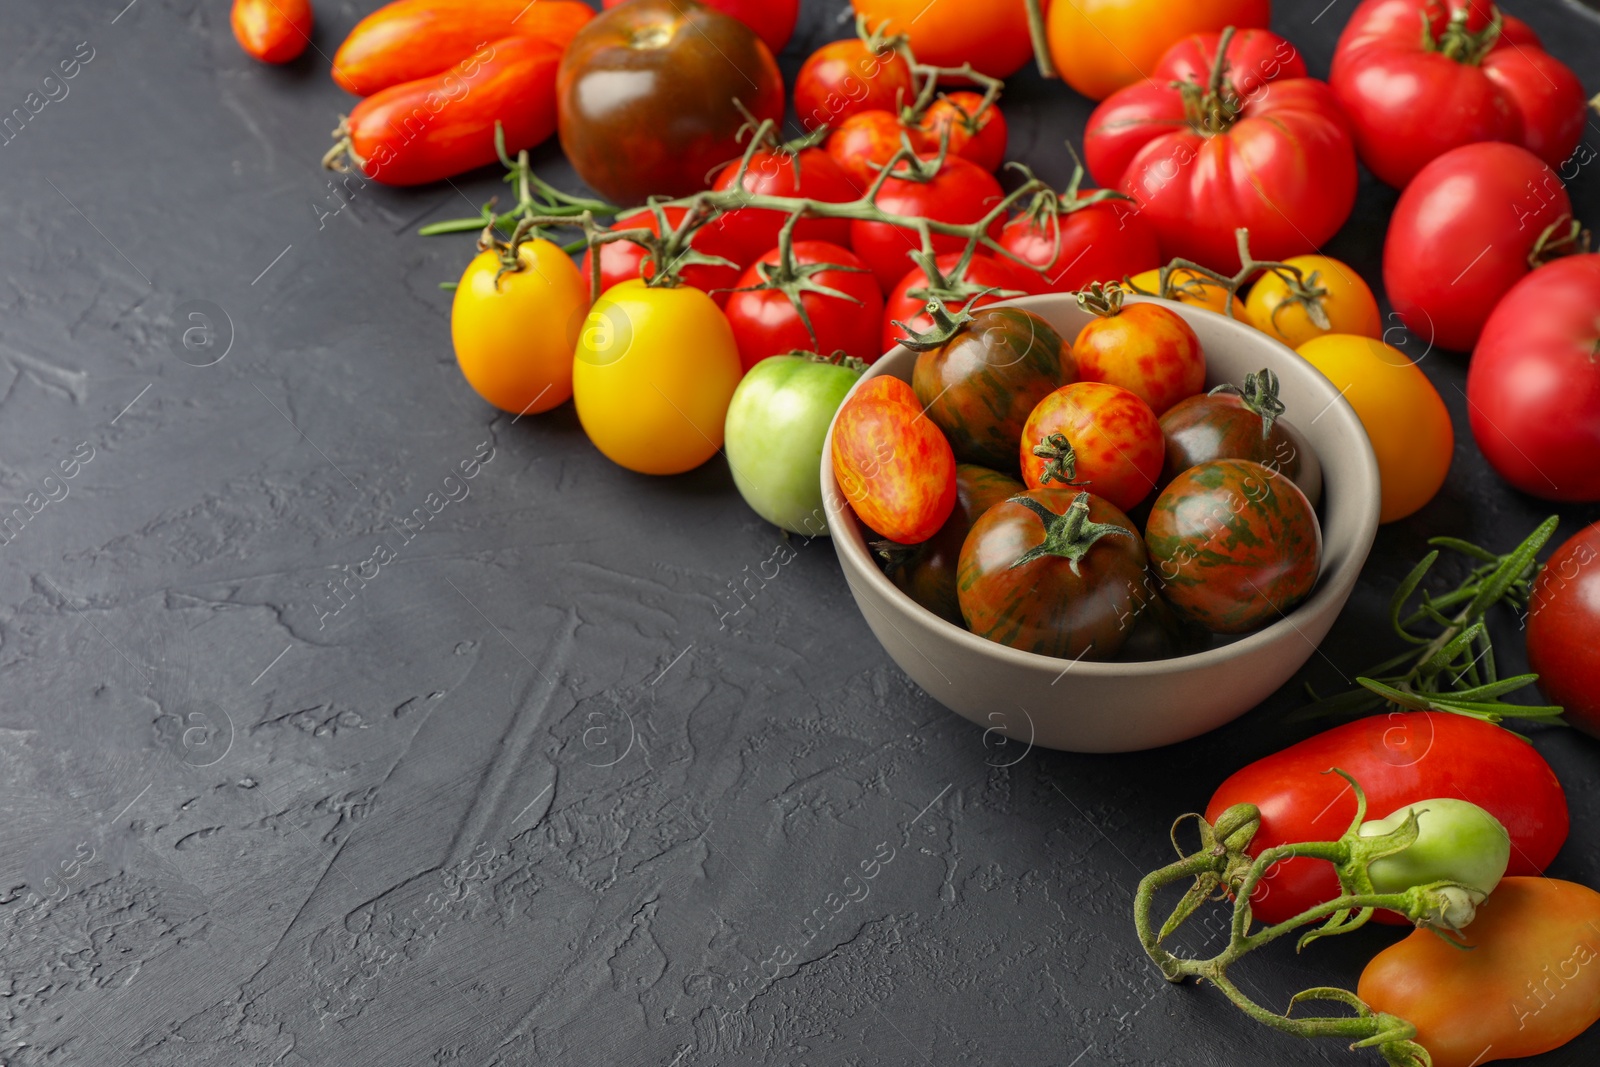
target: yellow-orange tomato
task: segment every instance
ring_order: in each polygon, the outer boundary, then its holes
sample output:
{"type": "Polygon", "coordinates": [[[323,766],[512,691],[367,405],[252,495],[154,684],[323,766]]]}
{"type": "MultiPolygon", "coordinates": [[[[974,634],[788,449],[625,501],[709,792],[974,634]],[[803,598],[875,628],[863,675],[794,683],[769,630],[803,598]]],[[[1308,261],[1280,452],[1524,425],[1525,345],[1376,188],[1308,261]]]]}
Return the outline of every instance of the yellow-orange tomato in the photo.
{"type": "MultiPolygon", "coordinates": [[[[1210,279],[1182,268],[1172,272],[1171,280],[1174,291],[1172,298],[1180,302],[1214,311],[1220,314],[1227,314],[1227,291],[1210,279]]],[[[1129,279],[1130,284],[1143,292],[1160,294],[1160,273],[1159,268],[1138,273],[1129,279]]],[[[1242,313],[1243,300],[1235,302],[1235,310],[1242,313]]]]}
{"type": "Polygon", "coordinates": [[[559,247],[544,239],[524,242],[518,249],[519,270],[503,272],[499,253],[484,251],[472,260],[458,283],[452,309],[452,336],[459,367],[470,385],[491,405],[520,415],[543,412],[558,406],[572,395],[573,351],[588,303],[588,286],[573,262],[559,247]]]}
{"type": "Polygon", "coordinates": [[[1301,255],[1283,261],[1302,270],[1302,284],[1308,291],[1308,297],[1321,307],[1330,324],[1325,330],[1313,321],[1304,302],[1292,298],[1289,282],[1280,273],[1268,272],[1255,282],[1245,303],[1245,318],[1258,329],[1292,347],[1328,333],[1351,334],[1380,339],[1384,331],[1377,301],[1368,285],[1352,268],[1338,260],[1319,255],[1301,255]]]}
{"type": "Polygon", "coordinates": [[[1555,879],[1522,876],[1505,878],[1479,909],[1463,938],[1471,950],[1454,947],[1432,932],[1421,929],[1375,956],[1362,973],[1357,994],[1372,1008],[1404,1018],[1418,1028],[1417,1041],[1431,1053],[1433,1067],[1469,1067],[1495,1060],[1536,1055],[1563,1046],[1600,1020],[1600,893],[1578,884],[1555,879]]]}
{"type": "Polygon", "coordinates": [[[1145,78],[1172,44],[1191,34],[1234,26],[1243,29],[1269,26],[1272,0],[1188,0],[1180,4],[1169,0],[1053,0],[1047,13],[1047,38],[1052,59],[1065,81],[1081,94],[1100,101],[1117,90],[1145,78]]]}
{"type": "Polygon", "coordinates": [[[1351,404],[1362,421],[1375,452],[1380,472],[1382,498],[1379,521],[1386,523],[1405,518],[1423,507],[1438,493],[1448,473],[1455,440],[1449,414],[1436,389],[1419,368],[1400,350],[1372,338],[1342,334],[1327,334],[1300,345],[1297,351],[1327,377],[1351,404]]]}
{"type": "Polygon", "coordinates": [[[1001,78],[1015,74],[1033,55],[1025,0],[934,0],[852,0],[853,9],[874,31],[887,22],[885,33],[907,35],[917,61],[939,67],[959,67],[969,60],[978,72],[1001,78]]]}
{"type": "Polygon", "coordinates": [[[573,396],[579,419],[591,440],[604,455],[623,467],[645,474],[677,474],[702,465],[723,446],[727,410],[742,373],[737,345],[728,322],[711,297],[693,287],[653,288],[637,278],[612,287],[597,301],[584,322],[573,363],[573,396]]]}
{"type": "Polygon", "coordinates": [[[307,0],[234,0],[230,17],[231,26],[236,39],[246,53],[263,62],[277,64],[290,62],[301,54],[309,42],[315,14],[307,0]]]}

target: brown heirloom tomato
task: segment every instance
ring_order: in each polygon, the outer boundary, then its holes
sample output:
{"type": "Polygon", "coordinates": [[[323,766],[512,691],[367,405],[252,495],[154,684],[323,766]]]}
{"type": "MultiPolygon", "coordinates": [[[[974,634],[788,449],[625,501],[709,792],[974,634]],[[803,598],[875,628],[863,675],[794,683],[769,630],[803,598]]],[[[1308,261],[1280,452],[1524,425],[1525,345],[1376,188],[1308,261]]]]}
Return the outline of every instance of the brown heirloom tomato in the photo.
{"type": "Polygon", "coordinates": [[[1175,478],[1155,501],[1144,535],[1151,563],[1166,600],[1184,617],[1217,633],[1247,633],[1281,617],[1311,592],[1319,575],[1322,547],[1320,527],[1310,503],[1295,484],[1258,463],[1244,460],[1219,460],[1192,467],[1175,478]]]}
{"type": "Polygon", "coordinates": [[[1067,384],[1044,398],[1029,416],[1023,430],[1020,453],[1024,481],[1032,488],[1086,486],[1124,511],[1136,507],[1156,486],[1162,467],[1164,446],[1157,417],[1146,403],[1128,390],[1104,383],[1078,382],[1067,384]]]}
{"type": "Polygon", "coordinates": [[[990,508],[975,524],[959,555],[958,596],[962,614],[973,634],[1022,650],[1060,658],[1104,660],[1118,653],[1151,595],[1144,547],[1127,515],[1103,499],[1081,491],[1047,489],[1026,491],[990,508]]]}
{"type": "Polygon", "coordinates": [[[961,551],[968,534],[978,519],[992,507],[1024,491],[1026,487],[1014,478],[974,464],[959,464],[956,469],[957,489],[955,509],[933,538],[911,550],[891,544],[881,549],[890,579],[920,605],[956,625],[964,625],[957,592],[957,570],[961,551]]]}
{"type": "Polygon", "coordinates": [[[1079,305],[1097,316],[1082,328],[1074,343],[1082,379],[1121,386],[1139,396],[1160,416],[1180,401],[1198,394],[1204,386],[1206,370],[1205,356],[1197,336],[1181,316],[1158,303],[1123,304],[1123,291],[1117,286],[1104,287],[1097,283],[1079,295],[1079,305]]]}
{"type": "Polygon", "coordinates": [[[1029,415],[1041,400],[1078,376],[1070,346],[1042,317],[1019,308],[980,308],[946,343],[918,354],[911,384],[930,418],[945,433],[958,460],[1014,473],[1018,468],[1018,443],[1029,415]]]}
{"type": "Polygon", "coordinates": [[[683,196],[706,188],[715,170],[742,154],[736,135],[745,123],[735,98],[757,119],[783,120],[785,91],[776,62],[756,33],[739,20],[690,0],[634,0],[597,16],[573,40],[561,65],[558,85],[560,141],[579,177],[603,196],[622,205],[643,202],[649,195],[683,196]]]}
{"type": "Polygon", "coordinates": [[[1278,397],[1278,378],[1271,370],[1247,374],[1242,390],[1227,384],[1179,403],[1161,417],[1160,423],[1165,443],[1165,458],[1161,482],[1163,486],[1190,467],[1222,458],[1255,461],[1295,482],[1314,506],[1319,499],[1322,483],[1320,461],[1305,440],[1281,418],[1286,408],[1278,397]]]}

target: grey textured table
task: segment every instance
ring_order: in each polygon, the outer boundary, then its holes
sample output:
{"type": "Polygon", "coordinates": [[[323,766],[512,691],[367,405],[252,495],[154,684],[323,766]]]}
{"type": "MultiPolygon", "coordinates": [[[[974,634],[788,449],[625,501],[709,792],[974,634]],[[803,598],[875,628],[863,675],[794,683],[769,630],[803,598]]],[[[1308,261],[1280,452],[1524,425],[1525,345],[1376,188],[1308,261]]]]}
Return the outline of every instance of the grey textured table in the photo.
{"type": "MultiPolygon", "coordinates": [[[[281,71],[247,61],[229,35],[224,1],[10,2],[0,51],[0,112],[51,96],[0,148],[0,497],[8,511],[41,486],[53,497],[0,547],[0,1064],[27,1065],[1155,1064],[1370,1063],[1337,1047],[1284,1040],[1247,1022],[1209,990],[1167,988],[1142,958],[1127,918],[1133,884],[1167,856],[1166,827],[1237,767],[1310,731],[1282,724],[1298,688],[1209,737],[1149,755],[1087,758],[1010,747],[939,708],[890,665],[856,613],[826,540],[804,545],[737,615],[730,582],[771,558],[781,538],[743,506],[720,459],[685,477],[655,481],[615,469],[587,444],[569,408],[515,423],[478,402],[454,369],[443,280],[458,276],[471,240],[415,238],[419,221],[467,213],[499,187],[487,171],[444,187],[337,195],[317,161],[347,100],[316,53],[281,71]],[[43,77],[76,56],[76,77],[41,87],[43,77]],[[393,524],[420,507],[427,523],[402,535],[393,524]],[[396,552],[371,575],[379,542],[396,552]],[[471,482],[444,480],[476,459],[471,482]]],[[[1432,535],[1449,531],[1506,549],[1552,509],[1508,491],[1482,464],[1464,427],[1461,358],[1436,352],[1423,361],[1457,419],[1457,459],[1445,492],[1414,520],[1383,530],[1360,592],[1303,679],[1325,686],[1373,659],[1386,595],[1432,535]]],[[[1014,155],[1059,182],[1090,107],[1063,87],[1023,74],[1007,97],[1014,155]]],[[[1597,744],[1547,730],[1535,740],[1567,784],[1576,830],[1553,873],[1600,885],[1597,744]]],[[[1355,979],[1362,960],[1392,934],[1375,931],[1251,963],[1245,988],[1267,993],[1355,979]]],[[[1563,0],[1508,0],[1597,91],[1600,20],[1563,0]]],[[[1323,74],[1350,1],[1281,2],[1277,25],[1323,74]]],[[[1330,248],[1374,278],[1394,192],[1367,182],[1355,217],[1330,248]]],[[[846,29],[841,0],[810,1],[784,66],[846,29]]],[[[318,3],[322,54],[375,2],[318,3]]],[[[1584,213],[1600,221],[1600,169],[1585,167],[1572,186],[1584,213]]],[[[1593,1063],[1599,1030],[1541,1063],[1593,1063]]],[[[572,183],[553,144],[539,152],[549,176],[572,183]]],[[[1600,511],[1563,508],[1568,533],[1600,511]]]]}

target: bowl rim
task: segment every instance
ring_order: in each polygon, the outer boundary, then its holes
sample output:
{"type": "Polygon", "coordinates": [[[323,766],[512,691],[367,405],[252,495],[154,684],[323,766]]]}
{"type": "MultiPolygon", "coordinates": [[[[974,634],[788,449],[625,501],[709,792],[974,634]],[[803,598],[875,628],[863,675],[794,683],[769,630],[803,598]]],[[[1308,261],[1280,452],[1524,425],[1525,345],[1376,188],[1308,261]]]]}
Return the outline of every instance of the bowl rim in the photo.
{"type": "MultiPolygon", "coordinates": [[[[832,468],[832,443],[838,412],[834,413],[825,438],[821,466],[823,507],[836,553],[863,572],[873,592],[891,601],[898,597],[936,631],[974,654],[988,655],[1019,668],[1081,673],[1096,678],[1159,678],[1222,665],[1279,643],[1294,631],[1316,651],[1318,647],[1295,622],[1333,607],[1337,611],[1350,595],[1370,553],[1377,532],[1381,500],[1376,492],[1360,503],[1353,551],[1331,568],[1325,564],[1312,595],[1268,626],[1220,646],[1176,657],[1142,661],[1091,661],[1048,656],[990,641],[929,611],[890,581],[868,552],[863,526],[840,492],[832,468]]],[[[1380,482],[1376,457],[1362,422],[1343,392],[1324,377],[1329,405],[1317,419],[1333,415],[1354,425],[1356,448],[1332,458],[1318,454],[1326,474],[1332,466],[1362,468],[1375,486],[1380,482]]],[[[1290,356],[1321,377],[1315,367],[1287,345],[1227,315],[1188,304],[1130,293],[1128,301],[1166,304],[1185,317],[1212,316],[1228,324],[1229,329],[1266,347],[1280,361],[1290,356]]],[[[1017,307],[1033,311],[1075,298],[1072,293],[1050,293],[1010,299],[986,307],[1017,307]]],[[[840,404],[840,412],[866,381],[885,372],[888,357],[906,350],[898,345],[868,367],[840,404]]],[[[847,584],[857,593],[850,566],[842,566],[847,584]]]]}

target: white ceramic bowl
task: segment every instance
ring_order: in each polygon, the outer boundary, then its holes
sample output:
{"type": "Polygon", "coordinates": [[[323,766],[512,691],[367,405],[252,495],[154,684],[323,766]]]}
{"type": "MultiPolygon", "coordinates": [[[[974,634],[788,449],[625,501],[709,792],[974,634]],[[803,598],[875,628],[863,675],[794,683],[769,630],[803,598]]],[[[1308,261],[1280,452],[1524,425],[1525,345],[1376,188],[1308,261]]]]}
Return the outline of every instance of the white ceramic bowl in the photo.
{"type": "MultiPolygon", "coordinates": [[[[1199,337],[1208,361],[1208,384],[1241,383],[1247,373],[1270,367],[1279,377],[1288,422],[1307,439],[1323,464],[1324,489],[1320,512],[1324,545],[1322,572],[1312,595],[1284,618],[1231,643],[1186,656],[1146,662],[1073,662],[1014,649],[981,638],[928,612],[890,582],[872,559],[864,529],[839,491],[831,469],[831,428],[821,470],[827,519],[847,582],[868,624],[893,660],[932,697],[972,722],[1022,742],[1068,751],[1113,752],[1147,749],[1188,739],[1224,724],[1251,709],[1291,678],[1316,650],[1346,602],[1374,541],[1379,515],[1379,474],[1369,440],[1353,408],[1321,373],[1286,346],[1229,317],[1187,305],[1163,301],[1184,317],[1199,337]]],[[[1039,314],[1071,341],[1090,317],[1068,293],[1009,301],[1039,314]]],[[[886,374],[910,381],[916,354],[898,346],[869,368],[863,379],[886,374]]]]}

